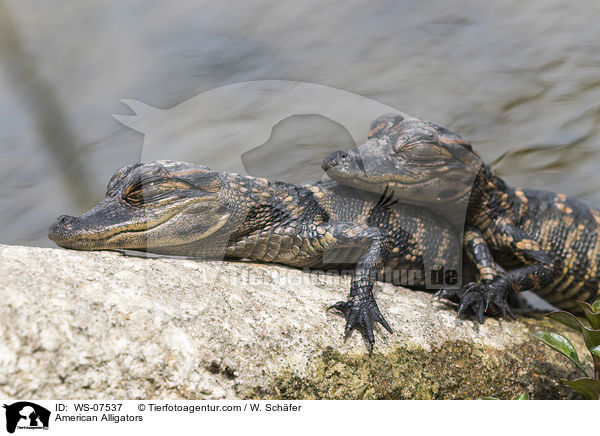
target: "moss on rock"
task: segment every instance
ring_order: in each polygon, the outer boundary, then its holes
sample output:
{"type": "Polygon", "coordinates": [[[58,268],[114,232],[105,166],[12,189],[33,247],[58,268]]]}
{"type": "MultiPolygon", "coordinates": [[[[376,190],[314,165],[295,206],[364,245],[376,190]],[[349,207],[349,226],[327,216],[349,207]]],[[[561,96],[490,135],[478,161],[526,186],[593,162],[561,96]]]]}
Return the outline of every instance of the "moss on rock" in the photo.
{"type": "Polygon", "coordinates": [[[568,378],[576,376],[576,372],[562,368],[558,369],[552,364],[555,357],[539,347],[539,342],[532,340],[515,348],[503,350],[471,344],[461,341],[448,341],[428,352],[417,346],[398,347],[388,353],[358,354],[345,354],[331,348],[323,351],[303,377],[290,370],[283,371],[273,379],[272,387],[266,391],[249,393],[250,398],[281,399],[473,399],[488,397],[509,399],[523,392],[527,392],[537,399],[562,399],[575,397],[571,390],[560,385],[552,375],[568,378]]]}

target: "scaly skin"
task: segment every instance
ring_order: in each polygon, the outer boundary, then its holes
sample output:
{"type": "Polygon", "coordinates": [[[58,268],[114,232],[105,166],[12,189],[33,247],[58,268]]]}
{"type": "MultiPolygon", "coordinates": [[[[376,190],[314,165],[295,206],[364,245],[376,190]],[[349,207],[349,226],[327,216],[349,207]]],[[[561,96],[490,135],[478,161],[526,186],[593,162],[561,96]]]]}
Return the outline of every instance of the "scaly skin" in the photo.
{"type": "Polygon", "coordinates": [[[467,284],[458,290],[444,290],[439,295],[443,297],[456,297],[460,299],[459,314],[470,308],[483,323],[483,314],[490,308],[503,314],[511,312],[506,300],[513,294],[525,290],[533,291],[558,307],[573,311],[580,311],[577,300],[591,302],[598,297],[600,286],[600,212],[583,201],[548,192],[510,188],[486,165],[466,142],[456,134],[434,123],[387,114],[372,122],[368,142],[351,152],[334,152],[324,160],[323,167],[331,178],[343,184],[374,192],[392,188],[401,201],[458,211],[464,210],[465,221],[464,248],[478,271],[478,281],[467,284]]]}
{"type": "Polygon", "coordinates": [[[439,218],[417,207],[390,203],[385,197],[338,185],[333,181],[299,186],[257,178],[212,171],[208,168],[181,162],[158,161],[128,166],[118,171],[108,184],[106,197],[92,209],[79,217],[62,216],[49,228],[49,237],[62,247],[85,250],[131,249],[165,254],[220,259],[248,259],[261,262],[272,262],[301,268],[338,269],[353,268],[350,298],[333,306],[344,313],[347,319],[345,335],[358,326],[364,331],[370,344],[374,344],[373,323],[378,322],[391,332],[391,328],[379,311],[372,290],[377,276],[385,268],[423,271],[425,263],[442,265],[445,257],[460,250],[456,236],[439,222],[439,218]]]}

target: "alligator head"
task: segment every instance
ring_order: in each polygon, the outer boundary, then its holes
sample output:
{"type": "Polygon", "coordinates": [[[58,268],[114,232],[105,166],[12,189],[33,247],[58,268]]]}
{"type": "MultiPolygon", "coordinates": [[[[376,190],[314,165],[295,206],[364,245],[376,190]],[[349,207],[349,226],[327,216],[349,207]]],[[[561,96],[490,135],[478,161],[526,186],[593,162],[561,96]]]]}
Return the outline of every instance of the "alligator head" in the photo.
{"type": "Polygon", "coordinates": [[[381,193],[385,190],[394,192],[394,196],[405,202],[420,204],[447,204],[468,199],[476,176],[480,168],[481,162],[480,158],[460,136],[437,124],[412,118],[407,120],[402,115],[386,114],[372,122],[367,142],[349,152],[337,151],[329,155],[323,162],[323,168],[328,176],[340,183],[361,189],[381,193]]]}
{"type": "Polygon", "coordinates": [[[189,245],[222,232],[234,212],[227,196],[227,182],[222,173],[214,172],[207,167],[172,161],[158,161],[144,164],[139,163],[125,167],[116,172],[108,184],[105,198],[90,210],[78,217],[62,215],[49,229],[49,238],[62,247],[85,250],[127,249],[162,252],[167,247],[189,245]]]}

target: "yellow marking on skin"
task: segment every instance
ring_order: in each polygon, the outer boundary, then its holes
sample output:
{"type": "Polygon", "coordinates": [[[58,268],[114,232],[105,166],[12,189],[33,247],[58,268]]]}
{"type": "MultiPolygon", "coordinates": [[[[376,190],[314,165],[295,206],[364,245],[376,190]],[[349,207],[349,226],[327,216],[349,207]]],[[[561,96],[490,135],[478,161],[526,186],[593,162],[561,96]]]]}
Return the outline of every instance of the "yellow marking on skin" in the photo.
{"type": "Polygon", "coordinates": [[[470,242],[476,239],[477,238],[477,234],[473,232],[469,231],[465,233],[464,237],[464,241],[466,242],[470,242]]]}
{"type": "Polygon", "coordinates": [[[516,242],[516,248],[521,251],[539,251],[540,249],[538,242],[534,240],[525,239],[520,241],[516,242]]]}
{"type": "Polygon", "coordinates": [[[575,263],[577,259],[574,258],[574,254],[570,251],[574,241],[580,238],[580,233],[576,230],[568,232],[567,236],[564,242],[564,246],[566,250],[569,250],[569,254],[565,261],[568,268],[572,268],[575,263]]]}
{"type": "Polygon", "coordinates": [[[562,281],[562,277],[560,277],[556,279],[551,283],[543,288],[536,291],[536,294],[540,296],[545,298],[546,296],[555,292],[555,286],[562,281]]]}
{"type": "Polygon", "coordinates": [[[574,218],[570,215],[568,215],[563,218],[563,220],[564,224],[569,227],[573,225],[574,223],[574,218]]]}
{"type": "Polygon", "coordinates": [[[596,210],[592,209],[590,209],[589,212],[591,213],[595,220],[598,225],[600,225],[600,212],[596,210]]]}
{"type": "Polygon", "coordinates": [[[592,292],[589,290],[586,291],[582,293],[578,296],[577,300],[581,300],[586,301],[592,296],[592,292]]]}
{"type": "Polygon", "coordinates": [[[528,203],[529,200],[528,199],[525,195],[523,191],[521,189],[517,189],[516,188],[515,193],[520,200],[524,203],[528,203]]]}
{"type": "Polygon", "coordinates": [[[562,295],[562,294],[568,286],[569,287],[574,280],[574,276],[570,276],[567,280],[560,284],[560,286],[556,287],[555,287],[553,292],[558,295],[562,295]]]}
{"type": "Polygon", "coordinates": [[[556,206],[560,211],[570,215],[573,211],[570,207],[566,206],[565,204],[561,202],[557,202],[556,205],[556,206]]]}
{"type": "Polygon", "coordinates": [[[586,282],[582,281],[568,289],[563,295],[565,299],[569,299],[576,295],[581,289],[584,285],[585,283],[586,282]]]}
{"type": "Polygon", "coordinates": [[[420,249],[418,247],[414,247],[411,249],[411,253],[414,255],[420,255],[421,253],[420,249]]]}
{"type": "Polygon", "coordinates": [[[480,269],[479,273],[482,280],[487,280],[492,279],[496,276],[494,268],[490,267],[485,267],[480,269]]]}
{"type": "Polygon", "coordinates": [[[565,194],[557,193],[556,196],[561,202],[563,202],[567,200],[567,196],[565,194]]]}
{"type": "Polygon", "coordinates": [[[590,252],[588,252],[589,258],[588,256],[590,268],[588,280],[592,278],[596,279],[598,271],[598,257],[600,253],[600,240],[597,240],[593,250],[590,252]]]}
{"type": "Polygon", "coordinates": [[[433,260],[437,263],[441,263],[444,259],[449,247],[450,242],[450,238],[444,233],[442,242],[438,247],[438,248],[435,259],[433,260]]]}

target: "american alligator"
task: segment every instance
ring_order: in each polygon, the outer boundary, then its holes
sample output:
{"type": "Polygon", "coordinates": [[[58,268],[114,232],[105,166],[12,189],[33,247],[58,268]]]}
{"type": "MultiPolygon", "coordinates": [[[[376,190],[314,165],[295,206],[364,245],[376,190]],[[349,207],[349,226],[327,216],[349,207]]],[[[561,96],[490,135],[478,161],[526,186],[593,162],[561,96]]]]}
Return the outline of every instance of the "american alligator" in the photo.
{"type": "Polygon", "coordinates": [[[119,170],[109,182],[105,198],[89,211],[78,217],[61,215],[49,230],[49,237],[61,247],[84,250],[131,249],[171,255],[182,255],[200,258],[239,259],[278,263],[298,268],[344,269],[350,266],[353,274],[349,299],[331,306],[346,315],[345,336],[356,327],[362,329],[372,347],[374,342],[373,325],[376,320],[391,333],[391,328],[379,311],[372,290],[377,275],[383,269],[423,271],[426,265],[445,265],[448,257],[460,252],[458,238],[433,214],[414,206],[392,203],[388,198],[339,185],[333,181],[303,185],[296,185],[264,179],[213,171],[206,167],[176,161],[158,161],[131,165],[119,170]]]}
{"type": "Polygon", "coordinates": [[[485,311],[511,313],[506,300],[515,293],[525,290],[532,290],[557,307],[580,312],[577,300],[592,301],[597,297],[600,287],[600,212],[585,202],[559,194],[534,190],[511,188],[486,165],[468,143],[450,130],[431,122],[415,119],[405,119],[402,115],[386,114],[372,123],[367,142],[351,152],[336,151],[322,162],[328,176],[340,183],[374,192],[392,189],[400,201],[454,211],[465,208],[464,248],[474,263],[479,276],[476,282],[467,283],[460,289],[440,291],[439,297],[452,297],[460,299],[459,314],[470,308],[482,323],[485,311]]]}

